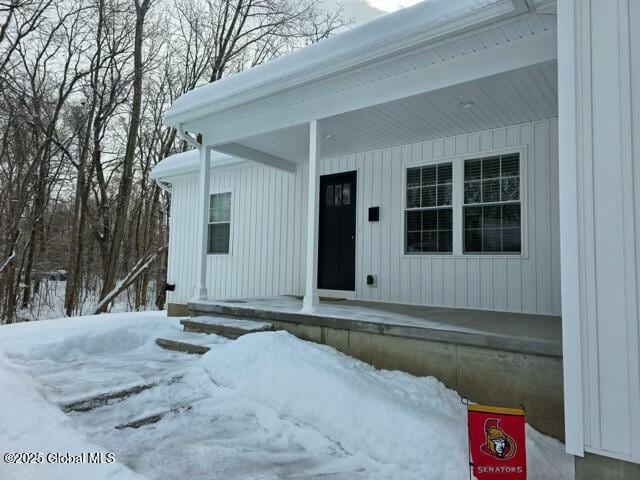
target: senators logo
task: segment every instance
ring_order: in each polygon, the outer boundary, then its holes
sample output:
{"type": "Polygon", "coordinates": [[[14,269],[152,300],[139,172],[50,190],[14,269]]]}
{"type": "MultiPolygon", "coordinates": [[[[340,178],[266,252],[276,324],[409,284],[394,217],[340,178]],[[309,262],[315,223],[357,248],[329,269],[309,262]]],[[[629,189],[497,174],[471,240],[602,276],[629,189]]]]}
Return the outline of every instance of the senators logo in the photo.
{"type": "Polygon", "coordinates": [[[485,443],[479,448],[482,452],[488,455],[501,460],[510,460],[516,453],[517,449],[517,445],[514,439],[506,433],[503,429],[499,427],[499,420],[497,419],[490,418],[485,421],[484,427],[485,435],[485,443]]]}

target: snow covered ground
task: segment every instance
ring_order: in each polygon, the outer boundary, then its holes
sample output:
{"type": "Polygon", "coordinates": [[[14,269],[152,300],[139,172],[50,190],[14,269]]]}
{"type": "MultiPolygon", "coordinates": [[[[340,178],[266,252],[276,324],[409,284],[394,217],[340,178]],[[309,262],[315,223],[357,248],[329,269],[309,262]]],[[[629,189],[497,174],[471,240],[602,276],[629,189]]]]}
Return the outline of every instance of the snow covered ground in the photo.
{"type": "MultiPolygon", "coordinates": [[[[284,332],[250,334],[233,341],[211,336],[211,351],[202,357],[164,351],[153,343],[157,336],[174,337],[179,334],[179,322],[160,313],[149,313],[115,314],[12,325],[0,327],[0,452],[114,452],[117,463],[96,465],[58,464],[0,464],[0,479],[203,479],[381,479],[462,480],[468,478],[465,408],[457,394],[433,378],[419,378],[400,372],[380,371],[325,346],[304,342],[284,332]],[[58,406],[101,393],[157,382],[157,386],[92,411],[64,414],[58,406]],[[135,429],[113,427],[173,409],[158,422],[135,429]]],[[[572,461],[560,443],[527,428],[529,479],[573,479],[572,461]]]]}
{"type": "MultiPolygon", "coordinates": [[[[41,283],[39,292],[35,294],[29,308],[23,308],[17,311],[17,322],[56,319],[65,316],[64,301],[65,297],[66,281],[45,280],[41,283]]],[[[99,301],[101,291],[97,290],[93,291],[86,291],[82,293],[79,308],[79,315],[93,313],[99,301]]],[[[131,289],[120,294],[111,305],[109,311],[113,313],[130,312],[133,308],[131,289]]],[[[148,290],[148,303],[144,309],[157,310],[154,304],[155,296],[155,286],[151,284],[148,290]]]]}

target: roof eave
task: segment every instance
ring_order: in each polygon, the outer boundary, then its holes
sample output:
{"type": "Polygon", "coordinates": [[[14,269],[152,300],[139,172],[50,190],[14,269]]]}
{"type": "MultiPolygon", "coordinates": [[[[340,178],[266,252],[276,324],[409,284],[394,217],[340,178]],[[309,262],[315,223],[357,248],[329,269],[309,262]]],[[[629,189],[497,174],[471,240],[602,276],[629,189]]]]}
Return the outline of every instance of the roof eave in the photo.
{"type": "Polygon", "coordinates": [[[425,32],[363,52],[356,52],[339,62],[331,62],[320,67],[315,66],[285,81],[280,79],[264,86],[258,90],[250,90],[231,96],[223,101],[205,104],[197,108],[173,113],[167,112],[164,118],[165,125],[176,127],[200,120],[210,115],[247,104],[294,88],[299,87],[351,70],[369,63],[413,48],[420,47],[457,35],[492,22],[504,20],[509,17],[519,15],[523,13],[521,9],[516,7],[513,0],[504,0],[487,6],[481,7],[449,20],[425,32]]]}

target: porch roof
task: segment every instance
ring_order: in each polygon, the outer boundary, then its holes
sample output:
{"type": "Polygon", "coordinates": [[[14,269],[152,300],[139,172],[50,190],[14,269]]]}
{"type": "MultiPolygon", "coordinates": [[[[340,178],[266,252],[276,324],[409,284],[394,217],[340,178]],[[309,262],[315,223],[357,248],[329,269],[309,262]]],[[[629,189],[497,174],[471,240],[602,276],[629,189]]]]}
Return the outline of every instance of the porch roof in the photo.
{"type": "MultiPolygon", "coordinates": [[[[152,179],[160,180],[181,175],[194,173],[198,170],[200,158],[199,153],[197,149],[193,149],[187,151],[174,154],[167,157],[159,162],[152,170],[150,175],[152,179]]],[[[211,168],[219,167],[229,165],[243,161],[242,159],[228,155],[218,153],[211,158],[211,168]]]]}
{"type": "Polygon", "coordinates": [[[557,117],[557,62],[555,0],[428,0],[249,70],[199,88],[180,97],[166,115],[165,121],[180,131],[201,134],[205,145],[220,153],[294,172],[297,163],[307,163],[309,152],[309,121],[318,120],[318,158],[329,158],[557,117]]]}
{"type": "Polygon", "coordinates": [[[197,88],[179,97],[165,115],[166,123],[173,126],[247,102],[298,86],[365,62],[370,62],[401,49],[434,39],[444,33],[448,33],[474,22],[513,12],[517,4],[524,3],[510,0],[428,0],[379,18],[304,48],[226,78],[197,88]]]}

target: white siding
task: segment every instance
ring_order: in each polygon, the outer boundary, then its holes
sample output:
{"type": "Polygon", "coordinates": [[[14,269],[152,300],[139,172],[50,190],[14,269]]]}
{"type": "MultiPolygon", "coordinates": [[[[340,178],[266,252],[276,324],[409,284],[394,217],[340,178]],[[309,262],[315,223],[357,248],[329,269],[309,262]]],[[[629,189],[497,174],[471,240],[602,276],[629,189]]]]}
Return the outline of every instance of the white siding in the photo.
{"type": "MultiPolygon", "coordinates": [[[[552,314],[560,313],[559,248],[557,202],[557,123],[554,119],[324,160],[320,164],[320,174],[358,170],[357,195],[356,294],[358,298],[377,301],[552,314]],[[403,188],[403,168],[411,162],[486,152],[511,147],[524,147],[527,171],[523,173],[527,195],[524,203],[528,252],[525,257],[494,257],[403,256],[402,210],[403,188]],[[380,223],[366,222],[366,211],[371,206],[380,206],[380,223]],[[372,288],[365,285],[366,274],[378,274],[378,287],[372,288]]],[[[259,166],[212,172],[212,191],[233,190],[232,252],[230,256],[213,256],[209,258],[210,296],[216,298],[275,295],[288,293],[301,294],[303,290],[306,202],[306,170],[304,166],[294,175],[259,166]]],[[[169,281],[177,283],[177,290],[169,301],[184,303],[193,295],[195,259],[187,258],[194,249],[193,239],[197,186],[195,178],[184,178],[174,182],[172,230],[170,250],[169,281]]]]}
{"type": "MultiPolygon", "coordinates": [[[[246,164],[240,167],[217,169],[212,170],[211,193],[232,191],[232,212],[230,250],[230,255],[208,255],[208,285],[210,298],[230,298],[278,295],[303,291],[304,265],[302,261],[305,243],[306,193],[306,167],[301,165],[295,175],[268,167],[246,164]]],[[[196,283],[197,243],[198,189],[197,175],[187,175],[172,180],[172,209],[169,252],[168,281],[176,285],[176,292],[169,292],[169,302],[186,303],[194,296],[196,283]]]]}
{"type": "Polygon", "coordinates": [[[580,454],[583,447],[588,451],[640,463],[640,312],[638,279],[640,274],[640,154],[638,140],[640,136],[640,2],[633,0],[573,0],[560,4],[559,19],[563,33],[559,45],[561,56],[560,102],[563,162],[561,180],[563,279],[566,295],[562,298],[565,363],[565,388],[568,449],[580,454]]]}

